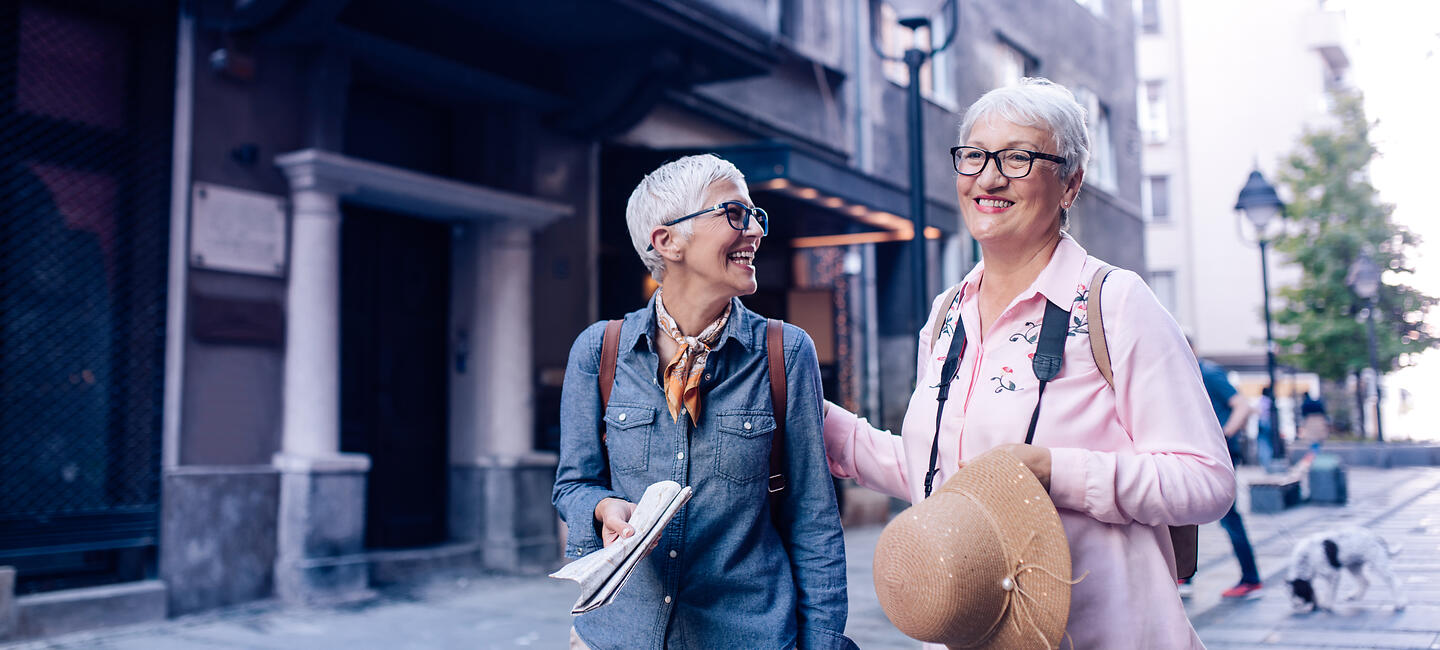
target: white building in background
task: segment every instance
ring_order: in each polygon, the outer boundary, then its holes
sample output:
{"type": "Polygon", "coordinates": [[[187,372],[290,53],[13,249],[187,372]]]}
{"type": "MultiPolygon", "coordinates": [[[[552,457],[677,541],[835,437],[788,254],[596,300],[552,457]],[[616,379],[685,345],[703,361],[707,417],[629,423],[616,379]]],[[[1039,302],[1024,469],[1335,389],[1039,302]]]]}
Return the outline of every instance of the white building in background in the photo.
{"type": "MultiPolygon", "coordinates": [[[[1343,33],[1343,15],[1314,0],[1210,0],[1202,3],[1177,0],[1137,0],[1138,115],[1142,142],[1142,211],[1147,221],[1146,244],[1152,289],[1194,340],[1201,354],[1238,371],[1243,391],[1257,396],[1265,384],[1265,334],[1260,256],[1253,238],[1240,224],[1233,205],[1250,171],[1258,168],[1278,188],[1278,170],[1307,127],[1328,121],[1328,89],[1344,83],[1349,65],[1343,33]]],[[[1299,270],[1274,252],[1270,254],[1272,308],[1278,308],[1274,290],[1298,279],[1299,270]]],[[[1300,391],[1315,385],[1315,377],[1282,372],[1278,380],[1282,420],[1286,420],[1288,387],[1292,378],[1300,391]]]]}

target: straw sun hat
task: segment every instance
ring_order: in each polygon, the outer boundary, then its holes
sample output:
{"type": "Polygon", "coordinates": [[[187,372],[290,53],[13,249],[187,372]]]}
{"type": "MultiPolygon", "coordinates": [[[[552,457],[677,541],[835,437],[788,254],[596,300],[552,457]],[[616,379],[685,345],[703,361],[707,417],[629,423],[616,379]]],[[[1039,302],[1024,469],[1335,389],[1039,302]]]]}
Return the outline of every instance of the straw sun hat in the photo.
{"type": "Polygon", "coordinates": [[[879,539],[874,560],[875,589],[882,608],[897,629],[917,640],[944,644],[950,648],[1057,648],[1064,634],[1070,606],[1071,564],[1067,539],[1053,503],[1039,481],[1018,458],[1006,452],[992,451],[966,464],[932,496],[902,512],[886,526],[879,539]]]}

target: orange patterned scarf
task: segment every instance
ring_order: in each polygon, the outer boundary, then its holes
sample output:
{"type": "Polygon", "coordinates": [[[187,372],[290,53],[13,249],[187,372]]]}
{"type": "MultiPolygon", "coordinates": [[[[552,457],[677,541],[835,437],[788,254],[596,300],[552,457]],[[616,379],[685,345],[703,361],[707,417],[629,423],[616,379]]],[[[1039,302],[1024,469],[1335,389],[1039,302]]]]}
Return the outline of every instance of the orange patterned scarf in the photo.
{"type": "Polygon", "coordinates": [[[693,423],[697,425],[700,409],[699,386],[711,348],[719,341],[729,318],[731,306],[727,305],[719,317],[702,331],[698,337],[685,336],[679,329],[677,324],[664,308],[662,299],[663,289],[656,293],[655,305],[658,328],[679,345],[679,352],[664,371],[664,388],[668,407],[673,421],[678,422],[682,405],[688,413],[693,423]]]}

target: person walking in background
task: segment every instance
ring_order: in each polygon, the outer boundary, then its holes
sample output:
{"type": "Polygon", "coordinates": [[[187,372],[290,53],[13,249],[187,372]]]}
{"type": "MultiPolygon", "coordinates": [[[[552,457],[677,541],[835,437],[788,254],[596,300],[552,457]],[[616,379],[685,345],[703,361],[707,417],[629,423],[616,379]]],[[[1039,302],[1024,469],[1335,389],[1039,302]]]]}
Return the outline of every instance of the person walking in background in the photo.
{"type": "MultiPolygon", "coordinates": [[[[1218,421],[1222,424],[1222,430],[1234,464],[1239,465],[1243,454],[1242,435],[1252,410],[1244,396],[1237,391],[1228,379],[1225,368],[1207,359],[1200,359],[1193,341],[1187,338],[1192,350],[1196,354],[1205,388],[1218,421]]],[[[1222,593],[1225,598],[1238,598],[1248,596],[1260,590],[1262,586],[1253,550],[1237,507],[1233,502],[1220,523],[1230,537],[1235,554],[1241,569],[1240,582],[1222,593]]],[[[1191,591],[1190,580],[1180,580],[1179,584],[1182,596],[1189,596],[1191,591]]]]}
{"type": "Polygon", "coordinates": [[[1274,447],[1272,435],[1276,435],[1274,424],[1271,419],[1273,399],[1273,390],[1267,386],[1262,391],[1262,395],[1257,401],[1254,408],[1257,424],[1257,447],[1258,462],[1269,473],[1274,457],[1274,447]]]}
{"type": "Polygon", "coordinates": [[[1329,436],[1330,424],[1323,400],[1306,393],[1300,408],[1300,414],[1302,422],[1300,436],[1311,446],[1312,450],[1318,450],[1319,446],[1329,436]]]}

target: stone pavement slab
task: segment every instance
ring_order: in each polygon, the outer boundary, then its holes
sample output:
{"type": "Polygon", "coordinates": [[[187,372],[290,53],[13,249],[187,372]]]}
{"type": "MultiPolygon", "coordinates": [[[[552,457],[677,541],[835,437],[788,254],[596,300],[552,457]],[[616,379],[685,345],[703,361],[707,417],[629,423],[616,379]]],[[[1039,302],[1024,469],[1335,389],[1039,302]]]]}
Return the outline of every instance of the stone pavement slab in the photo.
{"type": "MultiPolygon", "coordinates": [[[[1202,528],[1201,575],[1197,576],[1196,595],[1187,605],[1201,639],[1211,648],[1407,648],[1440,649],[1440,468],[1350,469],[1351,502],[1343,507],[1309,506],[1271,515],[1246,514],[1242,497],[1242,511],[1266,586],[1255,598],[1221,603],[1217,592],[1233,583],[1240,574],[1225,533],[1213,524],[1202,528]],[[1302,537],[1348,525],[1361,526],[1382,535],[1395,553],[1391,564],[1411,605],[1397,612],[1386,586],[1374,577],[1363,600],[1336,606],[1335,611],[1295,613],[1284,581],[1292,547],[1302,537]]],[[[1258,478],[1258,474],[1242,467],[1241,482],[1258,478]]],[[[1343,576],[1340,594],[1347,594],[1353,585],[1343,576]]]]}
{"type": "MultiPolygon", "coordinates": [[[[1343,507],[1306,506],[1271,515],[1244,515],[1267,586],[1256,599],[1224,603],[1217,594],[1236,580],[1238,572],[1227,537],[1215,523],[1202,527],[1197,594],[1186,606],[1203,640],[1213,649],[1418,648],[1440,650],[1440,468],[1349,469],[1350,503],[1343,507]],[[1393,563],[1412,605],[1399,613],[1391,607],[1386,589],[1375,580],[1365,599],[1332,612],[1295,615],[1281,583],[1293,542],[1312,532],[1328,530],[1346,523],[1368,526],[1401,548],[1393,563]]],[[[301,648],[319,650],[438,648],[497,649],[566,647],[570,622],[568,611],[579,590],[573,583],[541,577],[487,577],[444,581],[403,589],[388,589],[377,599],[363,604],[325,608],[288,608],[269,601],[153,624],[84,633],[37,642],[0,646],[9,649],[212,650],[301,648]]],[[[888,621],[876,600],[871,572],[874,548],[882,528],[870,525],[846,530],[850,607],[848,634],[865,650],[917,649],[919,644],[901,635],[888,621]]],[[[1251,468],[1240,468],[1241,483],[1260,477],[1251,468]]],[[[1242,514],[1249,499],[1241,490],[1242,514]]]]}

